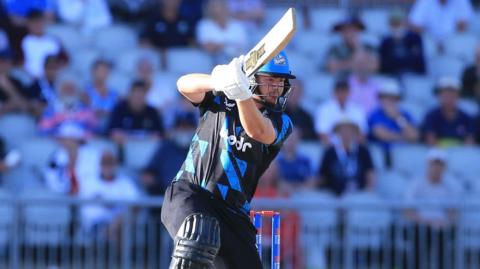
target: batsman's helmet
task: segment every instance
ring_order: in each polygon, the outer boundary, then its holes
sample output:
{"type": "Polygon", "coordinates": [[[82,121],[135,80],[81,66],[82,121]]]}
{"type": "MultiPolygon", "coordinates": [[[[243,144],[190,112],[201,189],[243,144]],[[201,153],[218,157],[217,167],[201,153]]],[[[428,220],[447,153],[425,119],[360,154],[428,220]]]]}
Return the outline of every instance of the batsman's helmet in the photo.
{"type": "MultiPolygon", "coordinates": [[[[265,97],[266,97],[270,94],[261,94],[258,89],[259,84],[256,82],[255,77],[252,77],[251,84],[252,88],[251,89],[254,94],[260,97],[258,101],[268,109],[278,112],[284,111],[286,107],[287,100],[290,95],[292,88],[289,79],[295,79],[296,77],[291,73],[288,59],[286,54],[283,50],[279,53],[275,57],[260,68],[254,75],[266,75],[285,78],[284,88],[281,95],[277,99],[276,103],[274,104],[267,102],[265,97]]],[[[268,84],[263,86],[270,87],[268,84]]]]}

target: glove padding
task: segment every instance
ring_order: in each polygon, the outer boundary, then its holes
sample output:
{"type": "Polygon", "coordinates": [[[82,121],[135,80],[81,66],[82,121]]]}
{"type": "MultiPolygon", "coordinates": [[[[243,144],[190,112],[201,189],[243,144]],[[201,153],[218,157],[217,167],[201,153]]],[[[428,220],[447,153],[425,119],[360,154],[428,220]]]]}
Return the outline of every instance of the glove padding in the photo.
{"type": "Polygon", "coordinates": [[[243,54],[241,57],[235,58],[227,65],[217,65],[212,71],[211,76],[213,83],[215,89],[214,90],[218,92],[223,92],[229,99],[242,101],[247,99],[251,97],[252,93],[249,88],[249,80],[245,73],[243,72],[242,68],[244,60],[243,54]]]}

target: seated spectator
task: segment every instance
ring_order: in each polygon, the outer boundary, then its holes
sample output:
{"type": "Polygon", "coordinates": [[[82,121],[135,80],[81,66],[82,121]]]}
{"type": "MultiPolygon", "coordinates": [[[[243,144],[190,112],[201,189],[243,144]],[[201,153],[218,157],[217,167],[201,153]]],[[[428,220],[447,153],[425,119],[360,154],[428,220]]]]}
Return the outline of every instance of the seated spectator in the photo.
{"type": "Polygon", "coordinates": [[[193,25],[191,20],[183,16],[180,12],[181,0],[160,0],[159,9],[154,12],[147,20],[147,22],[140,35],[144,42],[154,46],[159,49],[163,50],[172,47],[183,47],[193,45],[195,38],[195,25],[193,25]]]}
{"type": "Polygon", "coordinates": [[[90,137],[83,127],[71,122],[65,122],[59,127],[54,136],[60,147],[51,155],[48,162],[48,166],[43,169],[43,176],[44,182],[47,188],[55,192],[68,195],[76,196],[82,183],[90,179],[92,175],[98,171],[98,167],[95,166],[94,162],[98,157],[97,151],[85,146],[85,141],[90,137]]]}
{"type": "Polygon", "coordinates": [[[35,80],[29,90],[28,89],[29,94],[35,103],[35,114],[38,118],[42,115],[45,108],[48,104],[54,104],[57,100],[57,93],[54,87],[57,85],[58,75],[61,69],[61,62],[57,56],[51,55],[46,58],[44,64],[44,70],[43,75],[35,80]]]}
{"type": "Polygon", "coordinates": [[[168,130],[166,135],[166,139],[162,141],[149,163],[143,170],[142,183],[149,195],[163,195],[170,182],[175,178],[183,163],[188,152],[190,144],[194,135],[197,124],[196,114],[190,113],[177,114],[172,129],[168,130]]]}
{"type": "Polygon", "coordinates": [[[11,74],[12,69],[13,53],[9,50],[0,51],[0,114],[12,112],[27,112],[29,109],[29,103],[26,97],[26,92],[21,82],[14,78],[11,74]]]}
{"type": "Polygon", "coordinates": [[[457,32],[462,32],[466,30],[473,15],[473,7],[469,0],[417,0],[414,4],[410,12],[409,19],[410,23],[414,30],[420,33],[425,33],[432,37],[436,40],[440,42],[451,35],[457,32]]]}
{"type": "Polygon", "coordinates": [[[164,111],[170,109],[178,95],[177,90],[167,83],[162,82],[164,81],[156,81],[154,77],[154,66],[150,58],[140,58],[137,65],[136,75],[138,79],[142,80],[145,84],[147,88],[147,94],[146,96],[147,104],[151,106],[160,111],[164,111]]]}
{"type": "Polygon", "coordinates": [[[111,25],[113,20],[106,0],[57,0],[56,7],[57,15],[63,22],[77,26],[79,26],[81,30],[84,34],[91,34],[94,30],[111,25]]]}
{"type": "Polygon", "coordinates": [[[222,63],[227,62],[232,58],[246,52],[246,46],[248,41],[246,29],[244,24],[230,17],[226,0],[209,0],[206,7],[207,13],[205,18],[200,21],[197,27],[197,41],[204,50],[213,55],[217,63],[222,63]]]}
{"type": "Polygon", "coordinates": [[[161,117],[157,111],[146,103],[146,99],[147,89],[146,85],[143,81],[139,80],[132,83],[129,94],[126,100],[124,100],[117,104],[110,116],[108,127],[108,131],[111,138],[117,143],[122,144],[129,138],[157,138],[163,134],[163,124],[161,120],[161,117]]]}
{"type": "Polygon", "coordinates": [[[451,268],[448,266],[444,267],[443,263],[439,263],[434,261],[440,261],[445,255],[449,255],[450,251],[445,251],[448,238],[453,238],[451,232],[456,220],[456,213],[454,209],[446,206],[446,202],[455,201],[461,193],[461,189],[457,182],[445,179],[445,174],[447,163],[446,152],[438,149],[432,149],[428,154],[428,167],[426,176],[414,181],[407,187],[406,194],[406,201],[414,205],[420,205],[420,207],[410,209],[405,212],[406,216],[417,227],[414,231],[415,237],[415,252],[427,251],[429,253],[420,266],[420,259],[416,257],[416,268],[451,268]],[[428,203],[428,206],[421,207],[422,203],[428,203]],[[436,238],[437,243],[433,242],[432,238],[436,238]],[[435,263],[438,266],[430,266],[435,263]]]}
{"type": "Polygon", "coordinates": [[[366,133],[367,129],[366,122],[366,118],[365,114],[361,108],[349,100],[350,92],[350,88],[348,83],[344,78],[340,78],[335,82],[333,97],[318,108],[315,119],[315,129],[321,140],[325,145],[330,143],[336,121],[341,118],[347,117],[355,121],[360,130],[362,136],[366,133]]]}
{"type": "Polygon", "coordinates": [[[242,21],[253,27],[257,25],[263,21],[265,13],[265,5],[263,0],[228,0],[229,11],[233,18],[238,19],[236,20],[242,21]]]}
{"type": "Polygon", "coordinates": [[[66,74],[61,78],[59,79],[57,89],[58,94],[53,98],[51,103],[49,102],[39,123],[40,131],[45,134],[50,135],[54,135],[64,123],[73,123],[80,126],[90,135],[97,131],[98,125],[98,121],[93,111],[86,106],[81,100],[81,92],[80,87],[76,79],[73,75],[66,74]]]}
{"type": "Polygon", "coordinates": [[[358,53],[354,56],[352,64],[353,66],[353,71],[349,79],[349,85],[351,90],[350,97],[350,101],[358,105],[363,109],[364,113],[368,116],[372,111],[372,110],[378,106],[378,85],[376,81],[373,76],[374,75],[373,70],[375,69],[368,67],[369,63],[369,56],[365,53],[358,53]]]}
{"type": "Polygon", "coordinates": [[[333,31],[341,34],[341,41],[333,45],[329,50],[327,56],[327,67],[328,71],[334,74],[350,73],[353,69],[354,60],[356,53],[362,53],[368,55],[365,58],[364,68],[368,68],[370,72],[375,72],[378,68],[378,60],[374,52],[374,48],[361,42],[359,35],[365,28],[364,24],[356,17],[351,17],[345,19],[334,26],[333,31]]]}
{"type": "Polygon", "coordinates": [[[424,119],[423,127],[423,131],[426,143],[430,145],[448,146],[452,146],[460,144],[472,144],[474,141],[474,122],[467,114],[458,107],[458,100],[460,84],[458,80],[450,77],[441,77],[437,84],[437,92],[440,105],[429,112],[424,119]]]}
{"type": "Polygon", "coordinates": [[[15,149],[7,151],[7,147],[6,147],[4,139],[0,137],[0,186],[2,182],[2,174],[17,166],[21,161],[22,157],[22,155],[19,151],[15,149]]]}
{"type": "Polygon", "coordinates": [[[293,88],[287,102],[285,113],[287,113],[290,117],[294,126],[300,130],[300,135],[302,140],[316,140],[317,138],[314,128],[314,123],[311,115],[302,106],[300,102],[303,94],[303,82],[297,78],[291,82],[293,88]]]}
{"type": "Polygon", "coordinates": [[[107,85],[111,69],[111,64],[107,61],[100,59],[94,62],[92,66],[92,80],[90,84],[86,87],[84,96],[86,104],[94,111],[102,126],[105,126],[109,114],[113,109],[117,101],[118,97],[116,91],[107,85]]]}
{"type": "Polygon", "coordinates": [[[320,187],[325,189],[339,196],[345,193],[367,190],[372,190],[374,183],[374,168],[372,159],[368,148],[363,145],[359,144],[359,138],[360,130],[358,124],[352,119],[344,118],[338,120],[335,125],[334,130],[336,135],[329,147],[325,150],[319,168],[320,187]]]}
{"type": "Polygon", "coordinates": [[[399,86],[395,81],[388,80],[383,82],[380,87],[379,94],[380,105],[369,117],[368,122],[370,133],[370,137],[372,141],[380,143],[384,147],[387,166],[390,166],[391,162],[390,149],[392,145],[405,142],[416,142],[419,136],[419,133],[413,122],[411,115],[399,107],[399,102],[401,98],[399,86]]]}
{"type": "Polygon", "coordinates": [[[391,12],[389,20],[390,26],[390,33],[382,40],[379,51],[380,57],[380,68],[382,73],[395,76],[399,76],[410,73],[425,74],[426,69],[421,36],[408,28],[404,12],[396,10],[391,12]]]}
{"type": "Polygon", "coordinates": [[[43,76],[43,68],[45,60],[49,55],[58,55],[61,51],[61,45],[57,40],[45,34],[45,16],[43,12],[38,10],[33,10],[28,13],[27,20],[28,35],[22,40],[22,48],[25,60],[24,65],[25,70],[32,76],[36,78],[43,76]]]}
{"type": "MultiPolygon", "coordinates": [[[[123,175],[118,172],[118,163],[114,154],[106,150],[101,156],[100,163],[100,170],[94,177],[82,184],[80,188],[79,197],[86,199],[96,199],[102,201],[115,200],[130,201],[138,199],[141,194],[131,179],[123,175]]],[[[118,234],[125,208],[118,205],[84,205],[80,211],[83,228],[88,232],[95,232],[100,238],[104,237],[115,239],[118,234]]]]}
{"type": "Polygon", "coordinates": [[[480,43],[476,46],[475,57],[475,63],[465,68],[463,72],[462,79],[462,89],[461,93],[462,97],[474,99],[480,104],[480,43]]]}
{"type": "Polygon", "coordinates": [[[313,171],[310,161],[307,156],[302,155],[297,148],[300,138],[300,131],[294,129],[282,148],[282,150],[277,159],[279,170],[280,181],[279,182],[280,188],[287,193],[295,193],[304,190],[312,189],[315,184],[314,182],[313,171]]]}

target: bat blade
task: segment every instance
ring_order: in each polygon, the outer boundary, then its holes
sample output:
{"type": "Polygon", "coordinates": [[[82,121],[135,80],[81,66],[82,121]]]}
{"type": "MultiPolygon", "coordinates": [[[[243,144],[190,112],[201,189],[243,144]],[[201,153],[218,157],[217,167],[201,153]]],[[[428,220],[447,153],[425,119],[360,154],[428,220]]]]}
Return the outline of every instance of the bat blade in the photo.
{"type": "Polygon", "coordinates": [[[289,8],[285,14],[282,17],[258,43],[246,54],[243,69],[247,76],[249,76],[256,72],[259,68],[269,61],[282,50],[283,50],[290,41],[296,30],[296,17],[294,8],[289,8]]]}

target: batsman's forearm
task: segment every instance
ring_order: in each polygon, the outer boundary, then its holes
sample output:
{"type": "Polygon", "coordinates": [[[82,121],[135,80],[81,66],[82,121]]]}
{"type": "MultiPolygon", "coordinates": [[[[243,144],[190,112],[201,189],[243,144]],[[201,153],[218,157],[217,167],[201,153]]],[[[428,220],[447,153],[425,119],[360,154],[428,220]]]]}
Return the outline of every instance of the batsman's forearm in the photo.
{"type": "Polygon", "coordinates": [[[179,78],[177,82],[177,86],[180,92],[185,94],[194,93],[205,93],[212,90],[214,88],[211,80],[211,76],[208,74],[192,73],[194,74],[190,74],[184,75],[179,78]]]}
{"type": "Polygon", "coordinates": [[[271,122],[268,118],[264,117],[257,107],[253,99],[251,98],[242,101],[237,101],[239,116],[242,126],[247,134],[247,135],[256,140],[265,144],[269,144],[273,143],[276,137],[275,131],[273,126],[271,122]]]}
{"type": "Polygon", "coordinates": [[[201,103],[204,98],[206,92],[208,92],[214,89],[210,74],[204,74],[194,73],[192,74],[188,74],[183,76],[178,79],[177,83],[177,87],[180,93],[192,102],[195,103],[201,103]]]}

